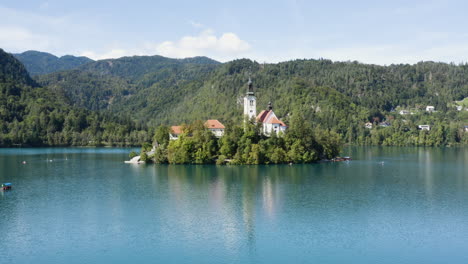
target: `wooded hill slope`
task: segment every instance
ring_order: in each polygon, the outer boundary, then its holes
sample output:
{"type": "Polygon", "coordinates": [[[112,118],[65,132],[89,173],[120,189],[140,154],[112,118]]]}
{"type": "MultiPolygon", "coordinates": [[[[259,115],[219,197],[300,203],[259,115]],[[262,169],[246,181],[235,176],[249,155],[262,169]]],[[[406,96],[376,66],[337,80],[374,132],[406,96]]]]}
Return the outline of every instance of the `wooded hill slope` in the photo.
{"type": "Polygon", "coordinates": [[[23,65],[11,55],[0,49],[0,147],[15,146],[67,146],[72,145],[79,146],[108,144],[113,145],[138,145],[149,140],[146,126],[142,126],[127,118],[109,113],[102,113],[72,106],[68,98],[48,88],[40,85],[33,81],[23,65]]]}
{"type": "Polygon", "coordinates": [[[252,77],[258,101],[258,113],[271,101],[276,114],[287,123],[293,114],[300,114],[318,126],[338,132],[345,142],[357,144],[416,145],[438,145],[466,143],[466,135],[462,129],[468,122],[467,111],[456,111],[453,102],[468,97],[468,65],[459,65],[430,62],[423,62],[413,65],[406,64],[385,66],[372,65],[355,62],[333,62],[329,60],[297,60],[274,64],[262,64],[246,59],[220,63],[205,57],[186,59],[172,59],[159,56],[135,56],[91,62],[69,71],[63,71],[34,77],[38,83],[63,97],[72,106],[100,112],[108,112],[130,117],[151,127],[161,124],[173,125],[196,120],[219,119],[223,122],[242,122],[242,96],[246,93],[248,76],[252,77]],[[411,109],[416,115],[400,116],[396,110],[411,109]],[[434,129],[428,132],[418,130],[417,125],[430,124],[434,129]],[[423,111],[427,105],[435,106],[437,112],[430,114],[423,111]],[[369,121],[375,124],[373,129],[365,129],[364,124],[369,121]],[[384,120],[390,123],[390,127],[377,126],[384,120]]]}

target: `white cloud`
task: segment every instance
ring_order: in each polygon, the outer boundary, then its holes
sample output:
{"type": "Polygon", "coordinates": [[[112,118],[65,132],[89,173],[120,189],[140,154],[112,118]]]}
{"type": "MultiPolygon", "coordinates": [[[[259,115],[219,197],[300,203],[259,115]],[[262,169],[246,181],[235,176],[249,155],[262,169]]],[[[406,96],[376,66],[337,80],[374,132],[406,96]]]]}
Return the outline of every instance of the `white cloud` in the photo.
{"type": "Polygon", "coordinates": [[[61,43],[59,38],[55,37],[53,32],[56,27],[61,27],[65,24],[63,18],[52,18],[29,13],[22,12],[12,9],[0,7],[0,17],[2,18],[0,21],[0,47],[10,52],[20,52],[31,49],[38,50],[48,50],[61,43]]]}
{"type": "MultiPolygon", "coordinates": [[[[26,50],[36,50],[50,52],[56,55],[61,55],[70,54],[83,47],[89,44],[89,38],[98,42],[101,40],[95,37],[103,33],[91,18],[79,17],[73,15],[65,14],[58,16],[52,16],[39,13],[8,8],[0,6],[0,47],[9,52],[22,52],[26,50]]],[[[48,7],[47,1],[40,8],[48,7]]]]}
{"type": "Polygon", "coordinates": [[[171,57],[181,58],[186,57],[201,56],[201,55],[214,57],[219,59],[234,58],[250,50],[251,48],[250,44],[246,41],[241,39],[234,33],[228,32],[217,37],[212,30],[205,30],[196,36],[186,36],[177,41],[166,41],[156,45],[156,52],[161,55],[171,57]]]}
{"type": "Polygon", "coordinates": [[[264,43],[255,45],[263,48],[248,56],[262,62],[264,61],[274,63],[289,60],[300,59],[321,58],[330,59],[334,61],[358,61],[364,63],[383,65],[406,63],[413,64],[422,61],[452,62],[459,63],[468,61],[468,34],[456,34],[451,32],[439,31],[423,31],[419,32],[415,32],[403,39],[383,40],[373,39],[365,41],[337,35],[315,35],[295,45],[287,42],[287,39],[283,40],[277,39],[267,50],[264,43]],[[282,47],[281,52],[274,52],[282,47]]]}
{"type": "MultiPolygon", "coordinates": [[[[215,32],[197,21],[190,21],[184,25],[197,33],[168,39],[161,35],[146,36],[138,33],[132,34],[122,31],[115,32],[117,27],[101,16],[85,13],[62,13],[58,16],[46,15],[46,12],[36,12],[0,7],[0,47],[9,52],[22,52],[30,49],[50,52],[58,56],[67,54],[82,55],[95,59],[118,58],[123,56],[144,55],[159,55],[178,58],[198,56],[207,56],[220,61],[227,61],[242,57],[254,59],[261,62],[277,62],[299,58],[328,58],[336,61],[355,60],[366,63],[384,64],[399,63],[415,63],[422,60],[429,60],[460,63],[468,61],[468,35],[460,32],[419,30],[398,34],[393,37],[365,39],[334,33],[310,34],[306,31],[290,34],[286,37],[282,37],[281,32],[273,32],[272,36],[257,34],[260,39],[247,41],[234,32],[215,32]]],[[[296,27],[306,24],[300,16],[300,9],[294,4],[292,10],[297,20],[296,27]]],[[[48,1],[44,0],[39,8],[50,8],[48,1]]],[[[289,0],[296,4],[296,0],[289,0]]]]}
{"type": "Polygon", "coordinates": [[[320,57],[337,61],[353,61],[355,60],[361,62],[382,65],[399,64],[404,63],[413,64],[421,61],[452,62],[457,63],[466,62],[468,58],[465,54],[468,54],[468,45],[461,43],[456,44],[444,43],[436,46],[428,45],[429,46],[419,45],[392,44],[384,45],[367,45],[354,46],[317,50],[314,54],[316,58],[320,57]]]}
{"type": "Polygon", "coordinates": [[[241,39],[234,33],[224,33],[218,36],[211,30],[207,29],[202,31],[197,36],[185,36],[176,41],[165,41],[158,43],[152,43],[150,42],[144,43],[138,47],[126,48],[115,45],[103,52],[87,51],[82,52],[80,55],[89,57],[97,60],[111,58],[118,58],[123,56],[142,55],[159,55],[174,58],[182,58],[198,56],[205,56],[224,61],[233,59],[246,54],[251,48],[248,42],[241,39]]]}
{"type": "Polygon", "coordinates": [[[43,49],[47,49],[51,44],[54,38],[50,36],[37,34],[31,32],[27,29],[22,27],[12,26],[4,26],[0,25],[0,48],[13,52],[22,51],[34,48],[39,50],[43,49]]]}

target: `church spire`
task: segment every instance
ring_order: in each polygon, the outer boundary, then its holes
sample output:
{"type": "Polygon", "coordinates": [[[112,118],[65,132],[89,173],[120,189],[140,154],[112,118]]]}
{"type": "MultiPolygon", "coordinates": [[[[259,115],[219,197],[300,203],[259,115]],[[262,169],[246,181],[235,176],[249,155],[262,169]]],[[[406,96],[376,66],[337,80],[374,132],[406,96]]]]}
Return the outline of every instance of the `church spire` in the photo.
{"type": "Polygon", "coordinates": [[[247,116],[249,120],[256,117],[256,98],[253,87],[253,85],[250,75],[247,83],[248,87],[248,89],[245,97],[244,98],[244,116],[247,116]]]}
{"type": "Polygon", "coordinates": [[[249,75],[249,79],[247,84],[248,86],[248,90],[247,94],[250,95],[254,95],[253,84],[253,83],[250,76],[249,75]]]}

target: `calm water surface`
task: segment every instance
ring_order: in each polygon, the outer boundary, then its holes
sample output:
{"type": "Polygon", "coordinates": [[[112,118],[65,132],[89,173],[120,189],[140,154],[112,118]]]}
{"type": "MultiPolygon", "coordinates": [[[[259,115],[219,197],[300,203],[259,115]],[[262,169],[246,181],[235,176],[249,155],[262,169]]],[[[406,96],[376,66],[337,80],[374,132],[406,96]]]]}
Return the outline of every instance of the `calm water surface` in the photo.
{"type": "Polygon", "coordinates": [[[14,183],[13,191],[0,192],[0,263],[468,263],[468,148],[349,148],[344,151],[355,159],[348,163],[327,163],[306,165],[250,166],[182,166],[136,165],[123,164],[130,149],[55,148],[51,149],[0,149],[0,181],[14,183]]]}

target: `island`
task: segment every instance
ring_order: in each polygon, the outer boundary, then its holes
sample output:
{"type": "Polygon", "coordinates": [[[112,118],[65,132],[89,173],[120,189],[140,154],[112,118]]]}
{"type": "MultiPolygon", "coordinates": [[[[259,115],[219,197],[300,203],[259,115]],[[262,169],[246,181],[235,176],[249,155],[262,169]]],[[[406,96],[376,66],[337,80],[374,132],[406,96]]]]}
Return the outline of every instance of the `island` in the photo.
{"type": "Polygon", "coordinates": [[[132,163],[207,164],[213,163],[220,164],[255,164],[306,163],[316,162],[320,160],[330,160],[336,158],[340,152],[342,144],[340,135],[334,131],[315,126],[299,114],[291,114],[289,118],[290,122],[289,127],[275,115],[271,101],[265,110],[256,115],[256,98],[251,78],[249,78],[247,92],[243,101],[244,115],[244,121],[237,125],[234,121],[229,121],[229,125],[224,126],[219,120],[195,121],[190,124],[169,127],[164,125],[159,126],[156,130],[154,138],[154,144],[146,143],[142,146],[141,155],[132,152],[130,156],[132,163]]]}

